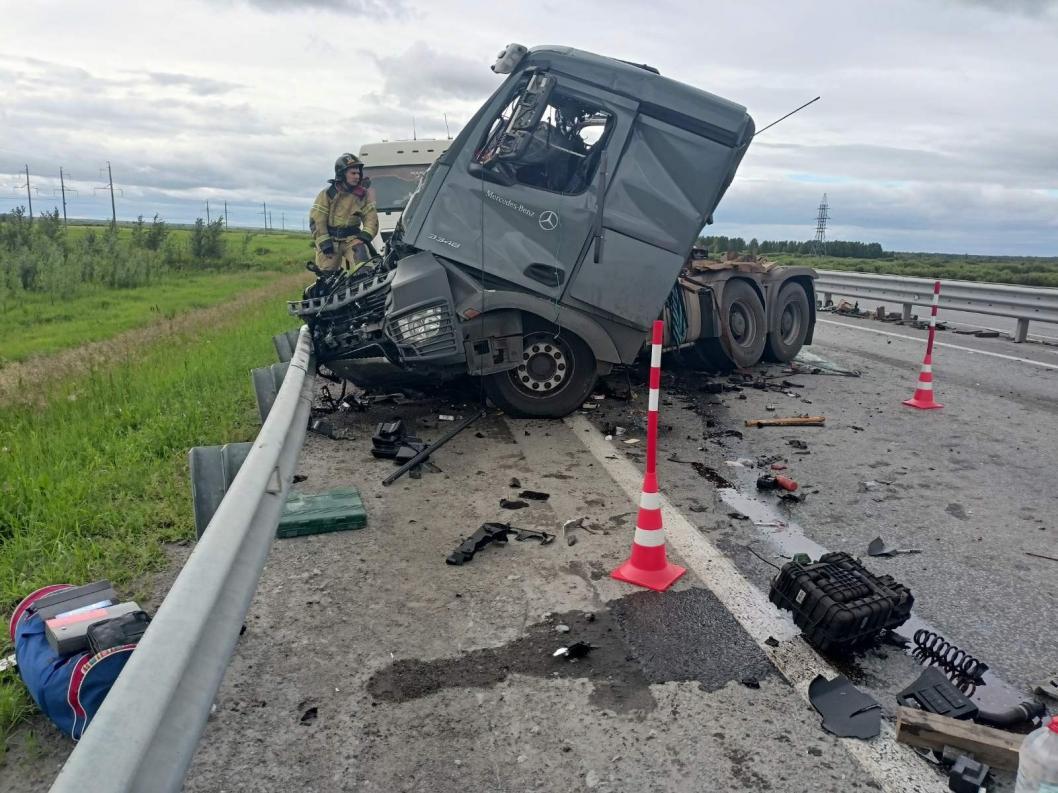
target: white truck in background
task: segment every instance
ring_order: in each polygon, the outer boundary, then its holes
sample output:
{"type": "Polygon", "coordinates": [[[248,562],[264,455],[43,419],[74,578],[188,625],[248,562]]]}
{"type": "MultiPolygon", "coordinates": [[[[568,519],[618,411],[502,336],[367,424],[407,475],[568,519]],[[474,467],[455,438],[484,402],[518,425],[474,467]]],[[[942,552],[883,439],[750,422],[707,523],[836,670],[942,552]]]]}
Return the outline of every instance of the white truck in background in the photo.
{"type": "Polygon", "coordinates": [[[379,220],[379,232],[373,243],[377,251],[381,251],[391,235],[409,198],[416,189],[422,176],[438,157],[447,150],[451,143],[451,139],[419,139],[399,141],[385,141],[361,145],[358,155],[364,165],[364,175],[370,179],[379,220]]]}

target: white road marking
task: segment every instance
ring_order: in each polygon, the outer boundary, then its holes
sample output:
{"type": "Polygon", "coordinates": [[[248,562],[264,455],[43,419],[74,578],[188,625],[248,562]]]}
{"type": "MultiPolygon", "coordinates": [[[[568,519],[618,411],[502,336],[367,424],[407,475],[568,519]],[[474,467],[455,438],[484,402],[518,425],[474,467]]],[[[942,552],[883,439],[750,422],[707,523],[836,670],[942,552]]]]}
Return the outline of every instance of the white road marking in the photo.
{"type": "MultiPolygon", "coordinates": [[[[944,342],[935,342],[934,346],[947,348],[1029,364],[1053,370],[1058,370],[1058,365],[1025,358],[972,348],[944,342]]],[[[821,323],[854,329],[891,337],[914,341],[922,343],[925,339],[908,335],[895,333],[862,326],[817,318],[817,323],[821,323]]]]}
{"type": "MultiPolygon", "coordinates": [[[[799,630],[767,600],[766,596],[745,578],[730,560],[696,529],[663,495],[661,499],[666,537],[682,561],[696,573],[768,656],[807,704],[809,684],[819,673],[831,678],[839,674],[801,638],[799,630]],[[770,637],[777,639],[780,645],[774,648],[765,642],[770,637]]],[[[887,793],[940,793],[948,788],[939,777],[911,748],[896,742],[894,726],[883,718],[880,736],[872,740],[840,739],[846,750],[887,793]]],[[[616,456],[615,450],[582,415],[564,419],[575,435],[634,503],[639,499],[642,473],[625,458],[616,456]]]]}

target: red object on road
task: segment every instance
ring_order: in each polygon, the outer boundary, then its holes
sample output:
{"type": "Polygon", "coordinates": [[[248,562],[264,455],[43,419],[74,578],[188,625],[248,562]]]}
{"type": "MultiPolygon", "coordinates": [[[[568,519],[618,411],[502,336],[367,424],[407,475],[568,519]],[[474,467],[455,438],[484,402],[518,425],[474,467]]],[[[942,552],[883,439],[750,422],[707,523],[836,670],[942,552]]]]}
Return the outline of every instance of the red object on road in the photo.
{"type": "Polygon", "coordinates": [[[660,369],[664,322],[656,321],[653,327],[652,348],[649,390],[646,467],[635,533],[630,558],[611,572],[611,577],[657,591],[664,591],[686,572],[685,568],[668,562],[667,558],[662,515],[656,474],[658,415],[660,399],[660,369]]]}
{"type": "Polygon", "coordinates": [[[937,280],[934,285],[927,348],[921,368],[915,393],[911,399],[905,400],[902,404],[920,409],[934,409],[943,408],[942,404],[935,402],[933,394],[932,358],[936,328],[936,319],[939,302],[940,286],[941,282],[937,280]]]}
{"type": "Polygon", "coordinates": [[[776,484],[781,488],[787,491],[792,492],[796,491],[799,486],[797,482],[787,477],[779,475],[774,477],[776,484]]]}

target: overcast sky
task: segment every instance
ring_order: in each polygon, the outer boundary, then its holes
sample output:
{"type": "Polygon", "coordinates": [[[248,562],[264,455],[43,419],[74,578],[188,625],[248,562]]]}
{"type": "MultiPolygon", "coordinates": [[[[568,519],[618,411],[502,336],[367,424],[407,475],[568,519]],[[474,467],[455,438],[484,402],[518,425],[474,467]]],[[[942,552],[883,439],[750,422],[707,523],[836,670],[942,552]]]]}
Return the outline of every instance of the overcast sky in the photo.
{"type": "Polygon", "coordinates": [[[606,2],[417,2],[413,0],[199,0],[97,3],[0,1],[0,212],[25,202],[23,164],[37,187],[33,209],[54,207],[59,165],[74,176],[71,216],[109,217],[100,168],[112,162],[119,219],[157,213],[174,222],[189,221],[228,200],[231,225],[261,224],[260,202],[269,203],[274,226],[301,227],[311,199],[329,177],[336,155],[367,142],[411,137],[414,116],[418,136],[445,135],[444,113],[453,134],[500,81],[488,68],[505,43],[564,44],[657,67],[662,73],[746,105],[759,128],[818,94],[822,100],[754,141],[709,233],[765,238],[811,238],[819,198],[828,193],[832,218],[828,237],[881,242],[887,249],[1058,255],[1058,0],[886,0],[794,3],[786,0],[606,2]]]}

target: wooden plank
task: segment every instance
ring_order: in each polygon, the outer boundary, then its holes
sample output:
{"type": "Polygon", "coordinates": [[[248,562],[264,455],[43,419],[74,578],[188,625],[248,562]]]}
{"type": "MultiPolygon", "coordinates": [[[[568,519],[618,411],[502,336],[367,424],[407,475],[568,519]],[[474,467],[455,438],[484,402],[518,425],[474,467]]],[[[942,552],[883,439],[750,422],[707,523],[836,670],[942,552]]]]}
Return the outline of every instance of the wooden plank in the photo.
{"type": "Polygon", "coordinates": [[[1018,765],[1019,749],[1024,736],[1002,730],[951,718],[907,707],[898,707],[896,739],[900,742],[924,748],[942,750],[946,746],[951,746],[973,755],[978,761],[996,768],[1016,770],[1018,765]]]}
{"type": "Polygon", "coordinates": [[[790,417],[746,420],[744,425],[748,427],[787,426],[824,426],[825,421],[825,417],[821,416],[803,416],[799,417],[790,417]]]}

